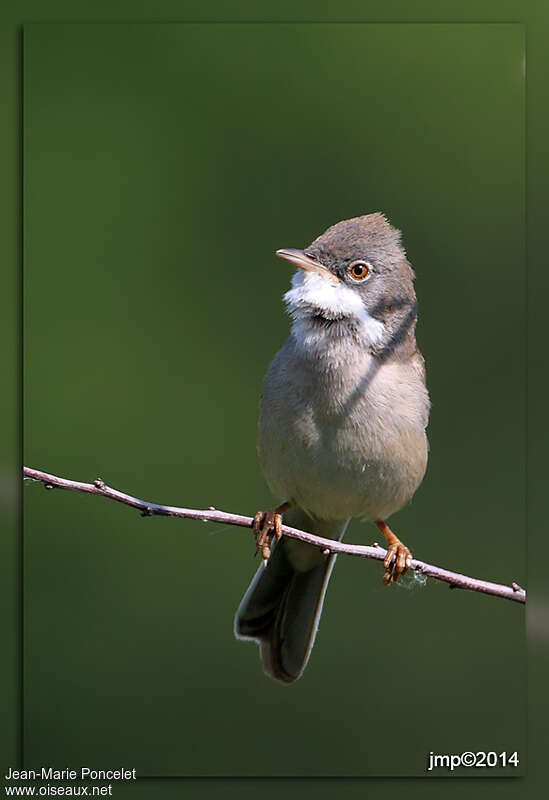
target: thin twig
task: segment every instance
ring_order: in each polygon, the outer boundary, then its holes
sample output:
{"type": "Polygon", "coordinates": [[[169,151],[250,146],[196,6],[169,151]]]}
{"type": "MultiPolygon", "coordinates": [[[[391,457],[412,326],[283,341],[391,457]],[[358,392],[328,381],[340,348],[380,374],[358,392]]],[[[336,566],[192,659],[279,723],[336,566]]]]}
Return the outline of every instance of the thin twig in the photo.
{"type": "MultiPolygon", "coordinates": [[[[24,477],[42,482],[46,489],[58,488],[102,496],[138,509],[144,517],[157,515],[199,520],[251,528],[254,518],[220,511],[212,507],[204,510],[190,509],[147,502],[107,486],[100,477],[91,484],[66,479],[35,469],[24,467],[24,477]]],[[[410,568],[418,575],[429,577],[448,583],[450,587],[470,590],[508,599],[523,604],[526,600],[526,592],[515,581],[509,585],[499,584],[470,577],[432,565],[414,558],[410,568]]],[[[339,553],[382,561],[388,551],[378,545],[368,546],[349,544],[317,536],[311,533],[283,525],[282,530],[284,535],[319,547],[325,555],[339,553]]]]}

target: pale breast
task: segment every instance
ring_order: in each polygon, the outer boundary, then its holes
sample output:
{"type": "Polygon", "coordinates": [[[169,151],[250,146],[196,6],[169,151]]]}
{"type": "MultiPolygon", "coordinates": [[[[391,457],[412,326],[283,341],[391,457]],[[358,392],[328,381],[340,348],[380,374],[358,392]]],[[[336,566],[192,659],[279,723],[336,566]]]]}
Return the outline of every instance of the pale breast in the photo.
{"type": "Polygon", "coordinates": [[[260,417],[258,447],[260,460],[267,482],[278,497],[292,500],[319,518],[336,520],[358,515],[369,519],[386,518],[409,501],[423,478],[427,462],[426,430],[429,402],[423,376],[421,355],[404,362],[381,363],[364,351],[357,357],[327,366],[300,357],[289,340],[274,359],[265,378],[260,417]]]}

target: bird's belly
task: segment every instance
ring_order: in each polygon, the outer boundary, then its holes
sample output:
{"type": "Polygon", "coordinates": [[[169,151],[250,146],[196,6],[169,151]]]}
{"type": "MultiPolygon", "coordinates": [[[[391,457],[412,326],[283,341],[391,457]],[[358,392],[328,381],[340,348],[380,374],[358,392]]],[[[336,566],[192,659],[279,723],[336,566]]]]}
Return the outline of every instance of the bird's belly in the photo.
{"type": "Polygon", "coordinates": [[[285,441],[280,439],[267,456],[263,455],[262,462],[266,478],[271,488],[279,497],[292,500],[313,515],[322,519],[343,519],[356,516],[368,519],[385,519],[409,501],[423,478],[427,461],[427,445],[424,431],[393,441],[391,451],[386,448],[380,450],[355,432],[340,432],[338,436],[322,435],[314,441],[302,435],[302,431],[292,430],[285,441]],[[412,444],[413,456],[408,455],[412,444]]]}
{"type": "Polygon", "coordinates": [[[272,491],[282,499],[290,499],[319,519],[343,519],[354,516],[369,519],[385,519],[409,501],[423,478],[427,462],[427,443],[423,414],[410,409],[410,403],[372,403],[370,396],[362,399],[353,413],[326,413],[324,401],[299,402],[298,407],[278,403],[274,406],[268,404],[261,415],[259,430],[259,456],[266,479],[272,491]]]}

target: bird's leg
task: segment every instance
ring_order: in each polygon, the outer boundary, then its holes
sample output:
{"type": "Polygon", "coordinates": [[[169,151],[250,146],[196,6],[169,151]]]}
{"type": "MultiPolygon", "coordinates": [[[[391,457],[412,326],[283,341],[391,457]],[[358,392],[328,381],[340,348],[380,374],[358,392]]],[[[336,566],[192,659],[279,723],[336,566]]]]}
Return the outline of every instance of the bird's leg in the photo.
{"type": "Polygon", "coordinates": [[[278,541],[281,537],[282,514],[294,504],[290,501],[286,501],[274,509],[264,512],[259,511],[255,514],[253,524],[253,530],[256,537],[256,553],[260,551],[265,567],[271,554],[271,545],[274,537],[278,541]]]}
{"type": "Polygon", "coordinates": [[[387,585],[398,580],[399,576],[405,574],[410,566],[412,559],[412,555],[408,547],[403,544],[383,520],[376,520],[375,523],[386,539],[388,543],[388,551],[383,563],[385,568],[383,579],[384,584],[387,585]]]}

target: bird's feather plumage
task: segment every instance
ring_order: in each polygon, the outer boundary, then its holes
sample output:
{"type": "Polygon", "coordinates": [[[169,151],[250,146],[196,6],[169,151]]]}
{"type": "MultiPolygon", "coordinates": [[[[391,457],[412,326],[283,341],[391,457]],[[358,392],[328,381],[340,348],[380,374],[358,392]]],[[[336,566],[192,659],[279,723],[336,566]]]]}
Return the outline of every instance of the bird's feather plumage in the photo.
{"type": "MultiPolygon", "coordinates": [[[[333,225],[304,251],[284,250],[298,266],[311,258],[313,271],[299,271],[284,299],[293,322],[291,335],[273,360],[265,376],[260,412],[258,446],[259,458],[267,482],[276,497],[294,504],[284,521],[326,537],[340,539],[351,517],[382,521],[409,502],[423,478],[427,463],[427,427],[429,407],[423,359],[415,343],[416,303],[412,271],[400,242],[400,234],[378,213],[333,225]],[[364,259],[368,266],[367,279],[358,284],[350,271],[354,259],[364,259]]],[[[283,538],[276,548],[266,569],[258,571],[238,610],[235,625],[237,635],[259,641],[264,668],[270,676],[289,683],[302,674],[311,651],[333,562],[309,545],[283,538]]]]}

